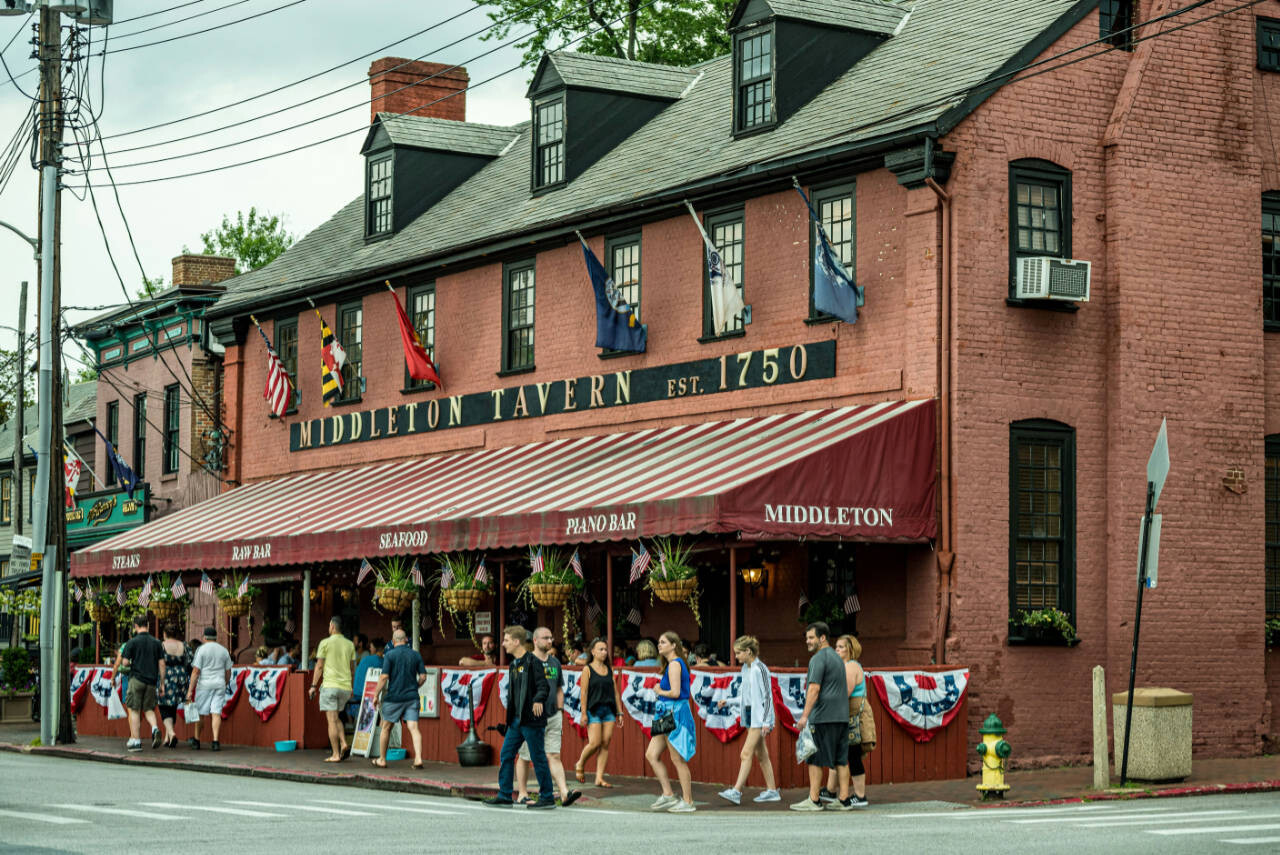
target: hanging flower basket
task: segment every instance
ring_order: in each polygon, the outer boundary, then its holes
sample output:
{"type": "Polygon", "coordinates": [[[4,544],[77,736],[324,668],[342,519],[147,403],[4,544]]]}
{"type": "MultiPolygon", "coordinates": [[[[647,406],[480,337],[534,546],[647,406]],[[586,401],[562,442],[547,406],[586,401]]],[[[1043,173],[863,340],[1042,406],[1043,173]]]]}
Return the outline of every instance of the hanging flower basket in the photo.
{"type": "Polygon", "coordinates": [[[477,611],[479,607],[484,601],[487,595],[486,591],[474,588],[461,589],[452,588],[441,591],[441,598],[448,609],[452,612],[472,612],[477,611]]]}
{"type": "Polygon", "coordinates": [[[570,584],[530,584],[529,589],[536,603],[541,606],[548,607],[556,607],[563,606],[574,593],[575,587],[570,584]]]}
{"type": "Polygon", "coordinates": [[[115,610],[108,605],[100,604],[92,602],[87,602],[85,606],[86,610],[91,621],[95,623],[104,623],[109,622],[114,618],[115,610]]]}
{"type": "Polygon", "coordinates": [[[416,596],[416,591],[386,586],[378,586],[375,590],[375,597],[378,604],[385,611],[398,614],[411,606],[416,596]]]}
{"type": "Polygon", "coordinates": [[[650,579],[650,586],[656,596],[665,602],[672,603],[682,603],[687,601],[696,589],[698,584],[696,576],[682,579],[664,580],[654,578],[650,579]]]}
{"type": "Polygon", "coordinates": [[[251,596],[242,597],[219,599],[218,605],[225,616],[232,618],[237,618],[242,617],[248,614],[251,608],[253,600],[251,596]]]}
{"type": "Polygon", "coordinates": [[[158,621],[164,622],[172,620],[176,618],[180,615],[182,608],[181,602],[173,601],[157,601],[153,600],[149,605],[149,610],[154,614],[158,621]]]}

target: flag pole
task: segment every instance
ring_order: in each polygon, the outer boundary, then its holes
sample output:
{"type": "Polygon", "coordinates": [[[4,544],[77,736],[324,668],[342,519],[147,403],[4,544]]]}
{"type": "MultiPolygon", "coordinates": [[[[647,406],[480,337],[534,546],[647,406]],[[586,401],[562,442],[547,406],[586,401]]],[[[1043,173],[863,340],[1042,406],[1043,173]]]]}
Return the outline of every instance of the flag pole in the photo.
{"type": "Polygon", "coordinates": [[[105,490],[107,485],[101,480],[83,458],[64,440],[64,451],[79,461],[84,468],[91,476],[92,481],[96,483],[105,490]]]}

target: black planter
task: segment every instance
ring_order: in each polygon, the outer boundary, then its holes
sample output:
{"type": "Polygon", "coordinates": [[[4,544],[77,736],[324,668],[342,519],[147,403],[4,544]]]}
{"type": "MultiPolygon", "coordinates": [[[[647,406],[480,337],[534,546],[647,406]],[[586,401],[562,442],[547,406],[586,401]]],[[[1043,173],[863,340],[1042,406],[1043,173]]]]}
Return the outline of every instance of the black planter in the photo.
{"type": "Polygon", "coordinates": [[[474,731],[468,733],[468,738],[458,745],[456,749],[459,757],[459,764],[464,767],[472,767],[487,766],[491,764],[492,752],[492,747],[475,736],[474,731]]]}
{"type": "Polygon", "coordinates": [[[1009,643],[1015,645],[1064,646],[1073,646],[1078,643],[1078,639],[1067,640],[1059,630],[1053,627],[1017,625],[1010,625],[1009,643]]]}
{"type": "Polygon", "coordinates": [[[1266,644],[1269,649],[1280,649],[1280,629],[1268,629],[1266,635],[1266,644]]]}

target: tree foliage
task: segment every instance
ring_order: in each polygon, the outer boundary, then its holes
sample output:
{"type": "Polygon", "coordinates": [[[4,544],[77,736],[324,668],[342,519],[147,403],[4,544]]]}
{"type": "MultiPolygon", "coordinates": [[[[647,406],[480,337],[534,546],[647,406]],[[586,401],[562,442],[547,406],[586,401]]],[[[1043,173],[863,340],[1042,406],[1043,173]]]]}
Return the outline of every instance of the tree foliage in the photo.
{"type": "Polygon", "coordinates": [[[493,9],[487,13],[496,25],[481,38],[505,42],[512,31],[523,32],[532,26],[533,32],[519,43],[526,66],[534,67],[545,51],[559,48],[580,37],[568,48],[577,52],[670,65],[687,66],[728,53],[730,46],[727,26],[737,0],[665,0],[647,5],[641,0],[552,0],[498,0],[494,2],[474,1],[493,9]]]}
{"type": "Polygon", "coordinates": [[[218,227],[202,234],[203,254],[228,256],[235,259],[237,274],[260,268],[271,262],[288,248],[297,239],[285,230],[282,218],[277,215],[261,214],[252,206],[247,213],[238,211],[234,223],[226,214],[218,227]]]}
{"type": "Polygon", "coordinates": [[[33,356],[29,346],[26,356],[26,365],[19,357],[17,351],[0,347],[0,424],[5,423],[16,416],[17,385],[18,377],[22,377],[25,387],[25,402],[29,406],[35,403],[35,374],[27,371],[33,356]]]}

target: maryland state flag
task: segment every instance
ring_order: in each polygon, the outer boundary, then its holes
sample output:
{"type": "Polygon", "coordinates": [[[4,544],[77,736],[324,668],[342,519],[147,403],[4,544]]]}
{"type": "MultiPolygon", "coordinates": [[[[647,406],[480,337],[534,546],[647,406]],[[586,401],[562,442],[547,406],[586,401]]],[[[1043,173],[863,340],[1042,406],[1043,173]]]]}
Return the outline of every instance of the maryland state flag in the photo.
{"type": "Polygon", "coordinates": [[[346,360],[346,353],[317,309],[317,315],[320,319],[322,338],[322,394],[324,406],[328,406],[341,398],[343,390],[342,370],[346,360]]]}
{"type": "Polygon", "coordinates": [[[443,389],[443,385],[432,359],[422,344],[419,336],[389,281],[385,284],[393,296],[399,321],[406,364],[411,378],[415,380],[428,380],[443,389]]]}

